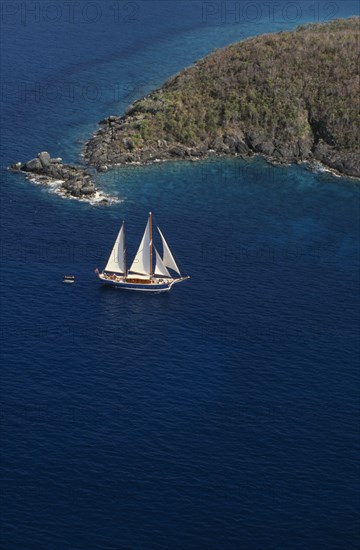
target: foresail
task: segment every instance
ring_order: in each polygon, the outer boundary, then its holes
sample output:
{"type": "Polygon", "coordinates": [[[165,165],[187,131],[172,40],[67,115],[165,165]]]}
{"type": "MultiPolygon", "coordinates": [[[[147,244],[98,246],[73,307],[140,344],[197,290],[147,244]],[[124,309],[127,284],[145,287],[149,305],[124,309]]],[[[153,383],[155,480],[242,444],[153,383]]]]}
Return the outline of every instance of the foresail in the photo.
{"type": "Polygon", "coordinates": [[[105,271],[120,273],[124,273],[124,242],[124,223],[120,230],[107,263],[105,269],[105,271]]]}
{"type": "Polygon", "coordinates": [[[155,247],[156,258],[155,273],[155,275],[158,275],[166,277],[171,277],[170,273],[169,272],[163,262],[158,252],[155,247]]]}
{"type": "Polygon", "coordinates": [[[167,244],[167,243],[158,226],[157,228],[158,230],[162,240],[163,250],[163,256],[162,261],[164,265],[165,266],[173,270],[180,275],[181,275],[180,271],[167,244]]]}
{"type": "Polygon", "coordinates": [[[133,262],[130,268],[130,271],[139,274],[146,275],[150,275],[150,247],[152,243],[150,243],[150,231],[149,220],[145,229],[144,234],[137,252],[133,262]]]}

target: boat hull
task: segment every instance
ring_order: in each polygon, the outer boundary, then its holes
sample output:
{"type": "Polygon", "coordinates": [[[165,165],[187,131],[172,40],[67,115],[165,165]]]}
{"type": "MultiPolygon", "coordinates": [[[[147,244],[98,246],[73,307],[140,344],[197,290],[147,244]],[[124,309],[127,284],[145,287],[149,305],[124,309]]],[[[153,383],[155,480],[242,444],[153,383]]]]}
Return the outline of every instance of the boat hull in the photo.
{"type": "Polygon", "coordinates": [[[131,291],[154,292],[165,292],[171,290],[171,284],[143,284],[113,281],[111,280],[102,280],[102,282],[108,285],[113,286],[119,289],[131,291]]]}
{"type": "Polygon", "coordinates": [[[98,276],[103,283],[117,288],[123,290],[137,291],[144,292],[154,292],[152,293],[166,292],[170,291],[173,285],[177,283],[182,282],[190,277],[183,277],[176,279],[171,279],[167,281],[162,280],[160,281],[153,280],[152,282],[142,283],[137,280],[136,282],[132,282],[124,279],[120,277],[113,277],[102,274],[104,273],[99,273],[98,276]]]}

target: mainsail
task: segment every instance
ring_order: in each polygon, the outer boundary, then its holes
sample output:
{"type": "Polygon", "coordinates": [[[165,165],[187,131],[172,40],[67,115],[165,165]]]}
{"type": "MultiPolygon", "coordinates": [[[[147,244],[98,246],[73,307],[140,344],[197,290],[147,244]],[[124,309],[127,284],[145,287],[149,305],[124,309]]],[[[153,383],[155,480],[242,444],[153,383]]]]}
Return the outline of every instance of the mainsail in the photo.
{"type": "Polygon", "coordinates": [[[167,243],[158,226],[157,228],[158,230],[162,240],[163,250],[163,256],[162,261],[164,265],[165,266],[173,270],[180,275],[181,275],[180,271],[167,244],[167,243]]]}
{"type": "Polygon", "coordinates": [[[138,274],[145,275],[150,275],[151,263],[151,258],[150,260],[152,242],[151,241],[151,237],[150,220],[148,220],[143,237],[133,262],[130,268],[130,271],[138,274]]]}
{"type": "Polygon", "coordinates": [[[106,271],[124,274],[125,270],[125,233],[124,224],[122,224],[121,228],[118,235],[107,263],[105,268],[105,272],[106,271]]]}
{"type": "Polygon", "coordinates": [[[169,272],[163,262],[160,255],[156,249],[155,247],[156,259],[155,271],[154,274],[166,277],[171,277],[171,276],[169,272]]]}

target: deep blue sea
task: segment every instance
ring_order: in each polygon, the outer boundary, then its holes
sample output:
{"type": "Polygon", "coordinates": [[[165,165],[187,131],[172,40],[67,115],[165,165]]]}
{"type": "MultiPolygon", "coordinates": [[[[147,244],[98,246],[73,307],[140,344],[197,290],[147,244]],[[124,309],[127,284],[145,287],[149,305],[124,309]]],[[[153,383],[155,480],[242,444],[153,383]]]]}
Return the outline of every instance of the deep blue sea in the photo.
{"type": "Polygon", "coordinates": [[[62,198],[5,170],[8,163],[28,160],[44,149],[70,162],[81,162],[82,143],[96,130],[99,118],[124,111],[128,104],[162,84],[170,76],[216,48],[253,35],[292,28],[301,23],[359,14],[359,2],[296,1],[292,2],[144,1],[1,1],[1,244],[2,356],[0,386],[1,408],[1,549],[10,550],[354,550],[360,548],[359,433],[359,183],[327,173],[312,173],[303,166],[276,167],[259,158],[158,164],[119,169],[97,177],[97,184],[120,201],[108,208],[62,198]],[[128,293],[99,285],[93,268],[103,268],[122,220],[126,219],[129,256],[135,251],[151,209],[176,256],[192,278],[163,296],[128,293]],[[61,284],[64,274],[76,275],[76,285],[61,284]]]}

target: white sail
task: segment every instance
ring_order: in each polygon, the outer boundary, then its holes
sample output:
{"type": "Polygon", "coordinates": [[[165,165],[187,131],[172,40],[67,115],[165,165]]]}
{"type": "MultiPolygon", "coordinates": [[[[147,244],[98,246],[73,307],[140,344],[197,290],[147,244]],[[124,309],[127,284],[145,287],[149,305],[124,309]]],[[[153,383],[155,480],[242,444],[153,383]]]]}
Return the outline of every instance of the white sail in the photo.
{"type": "Polygon", "coordinates": [[[162,240],[163,250],[163,256],[162,260],[164,265],[168,268],[173,269],[177,274],[181,275],[180,271],[167,244],[167,243],[158,226],[157,228],[158,230],[162,240]]]}
{"type": "Polygon", "coordinates": [[[121,228],[118,235],[107,263],[104,271],[114,272],[123,274],[125,267],[125,251],[124,247],[125,241],[125,235],[124,224],[122,224],[121,228]]]}
{"type": "Polygon", "coordinates": [[[133,262],[129,271],[144,275],[150,275],[150,251],[152,244],[150,241],[150,224],[148,220],[145,230],[144,234],[137,252],[133,262]]]}
{"type": "Polygon", "coordinates": [[[156,259],[155,272],[155,275],[158,275],[166,277],[171,277],[170,273],[169,272],[163,262],[158,252],[155,247],[156,259]]]}

